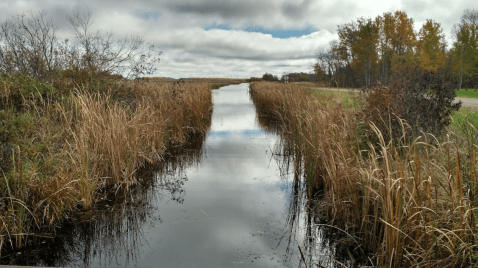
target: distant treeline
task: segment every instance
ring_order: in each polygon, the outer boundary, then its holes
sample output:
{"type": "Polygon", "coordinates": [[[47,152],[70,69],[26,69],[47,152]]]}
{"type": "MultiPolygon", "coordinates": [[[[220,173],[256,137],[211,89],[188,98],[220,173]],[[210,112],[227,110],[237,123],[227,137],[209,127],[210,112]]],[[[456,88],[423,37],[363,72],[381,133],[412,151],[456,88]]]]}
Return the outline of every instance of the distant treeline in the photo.
{"type": "Polygon", "coordinates": [[[293,82],[319,82],[319,77],[314,73],[309,73],[302,72],[298,73],[290,73],[282,75],[281,78],[272,74],[268,73],[266,73],[260,78],[251,77],[250,80],[251,82],[258,81],[275,81],[286,82],[284,81],[293,82]]]}
{"type": "Polygon", "coordinates": [[[459,22],[455,24],[452,32],[454,43],[448,48],[440,23],[428,19],[418,32],[414,31],[414,20],[408,17],[405,12],[386,13],[373,19],[360,17],[355,21],[338,26],[338,40],[332,41],[329,49],[318,51],[314,70],[319,80],[329,85],[337,85],[345,87],[368,87],[375,84],[379,81],[382,85],[388,85],[394,82],[394,75],[405,70],[414,70],[419,69],[424,72],[445,74],[455,81],[457,88],[478,88],[478,38],[477,34],[478,22],[478,10],[466,9],[459,22]]]}

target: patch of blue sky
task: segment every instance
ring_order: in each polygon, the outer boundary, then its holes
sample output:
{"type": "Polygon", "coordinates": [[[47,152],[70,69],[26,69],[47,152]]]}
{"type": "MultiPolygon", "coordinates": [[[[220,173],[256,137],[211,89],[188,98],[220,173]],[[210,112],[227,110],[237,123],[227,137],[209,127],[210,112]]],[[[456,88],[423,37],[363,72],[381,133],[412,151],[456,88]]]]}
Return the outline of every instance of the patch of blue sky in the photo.
{"type": "Polygon", "coordinates": [[[155,21],[159,18],[160,14],[160,12],[158,11],[137,11],[136,10],[135,15],[145,20],[147,20],[151,19],[155,21]]]}
{"type": "Polygon", "coordinates": [[[215,29],[230,30],[233,28],[228,25],[224,24],[211,24],[203,28],[207,31],[208,30],[215,29]]]}
{"type": "MultiPolygon", "coordinates": [[[[305,36],[317,31],[317,29],[311,26],[300,28],[278,29],[269,29],[261,27],[251,26],[248,26],[234,30],[240,30],[248,32],[258,32],[266,34],[271,34],[275,38],[285,38],[305,36]]],[[[235,29],[229,25],[225,24],[218,24],[214,23],[204,27],[205,30],[218,29],[226,30],[230,30],[235,29]]]]}
{"type": "Polygon", "coordinates": [[[318,30],[310,26],[302,28],[277,29],[266,29],[266,28],[250,26],[243,29],[246,31],[251,32],[258,32],[267,34],[271,34],[274,38],[282,38],[299,37],[311,34],[312,33],[317,31],[318,30]]]}

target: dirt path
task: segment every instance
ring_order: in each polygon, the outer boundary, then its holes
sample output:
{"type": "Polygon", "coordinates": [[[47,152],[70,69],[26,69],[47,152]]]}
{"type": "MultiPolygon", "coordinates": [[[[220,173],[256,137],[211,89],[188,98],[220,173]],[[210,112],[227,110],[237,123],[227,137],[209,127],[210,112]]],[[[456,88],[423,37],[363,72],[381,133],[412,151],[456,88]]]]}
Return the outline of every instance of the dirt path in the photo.
{"type": "Polygon", "coordinates": [[[474,110],[478,110],[478,99],[474,98],[470,98],[456,97],[455,100],[458,101],[462,101],[462,108],[472,109],[474,110]]]}
{"type": "MultiPolygon", "coordinates": [[[[456,96],[455,101],[462,101],[462,108],[472,109],[474,110],[478,110],[478,98],[471,98],[457,97],[456,96]]],[[[316,87],[310,87],[311,89],[322,90],[331,91],[350,92],[358,92],[358,90],[356,89],[344,89],[316,87]]]]}

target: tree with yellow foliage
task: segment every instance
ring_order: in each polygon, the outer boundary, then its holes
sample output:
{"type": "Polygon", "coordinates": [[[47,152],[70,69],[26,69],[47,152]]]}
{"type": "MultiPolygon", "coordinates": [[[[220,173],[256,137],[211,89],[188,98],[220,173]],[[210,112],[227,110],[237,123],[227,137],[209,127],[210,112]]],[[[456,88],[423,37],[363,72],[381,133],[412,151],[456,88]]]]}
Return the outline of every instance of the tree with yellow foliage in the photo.
{"type": "Polygon", "coordinates": [[[431,71],[435,72],[446,64],[446,45],[445,38],[442,32],[442,29],[440,24],[429,19],[422,27],[419,32],[418,36],[417,49],[417,55],[420,67],[427,71],[431,71]]]}

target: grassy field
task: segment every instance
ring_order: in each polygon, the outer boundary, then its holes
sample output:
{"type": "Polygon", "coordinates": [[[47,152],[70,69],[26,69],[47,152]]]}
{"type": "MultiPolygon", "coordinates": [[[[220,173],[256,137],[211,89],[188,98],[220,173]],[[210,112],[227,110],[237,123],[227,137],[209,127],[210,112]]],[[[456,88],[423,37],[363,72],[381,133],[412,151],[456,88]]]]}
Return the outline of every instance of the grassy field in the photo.
{"type": "MultiPolygon", "coordinates": [[[[314,207],[327,223],[338,227],[348,234],[351,252],[364,250],[373,253],[365,257],[367,264],[376,267],[476,267],[478,263],[478,254],[475,248],[478,240],[476,207],[478,207],[477,144],[476,138],[478,131],[469,125],[458,130],[448,129],[438,137],[423,132],[413,137],[406,124],[402,124],[403,132],[391,142],[385,142],[384,136],[375,125],[362,122],[354,105],[348,106],[341,103],[350,97],[339,93],[312,93],[308,90],[291,85],[283,85],[275,83],[256,82],[251,84],[251,96],[259,112],[273,116],[282,124],[287,142],[281,142],[291,148],[284,149],[295,154],[297,162],[294,166],[303,177],[310,200],[315,194],[320,196],[314,207]]],[[[454,114],[457,127],[466,118],[475,118],[475,112],[463,110],[454,114]]]]}
{"type": "Polygon", "coordinates": [[[474,98],[478,98],[478,91],[473,89],[466,89],[468,90],[463,89],[461,90],[455,90],[457,97],[474,98]]]}
{"type": "Polygon", "coordinates": [[[0,147],[2,176],[0,180],[0,253],[5,248],[21,248],[29,238],[42,236],[42,229],[50,228],[69,215],[91,207],[100,196],[98,190],[107,188],[126,189],[138,182],[137,169],[147,163],[154,163],[162,160],[162,154],[168,146],[184,143],[188,135],[207,132],[210,126],[212,110],[211,84],[205,83],[158,84],[154,82],[98,83],[76,87],[63,80],[53,85],[42,83],[21,74],[10,75],[2,74],[0,78],[0,147]]]}
{"type": "Polygon", "coordinates": [[[360,96],[353,92],[336,91],[332,90],[331,91],[325,90],[309,89],[311,94],[318,99],[325,100],[328,105],[330,101],[339,101],[347,109],[353,111],[358,111],[361,109],[361,105],[360,96]]]}

